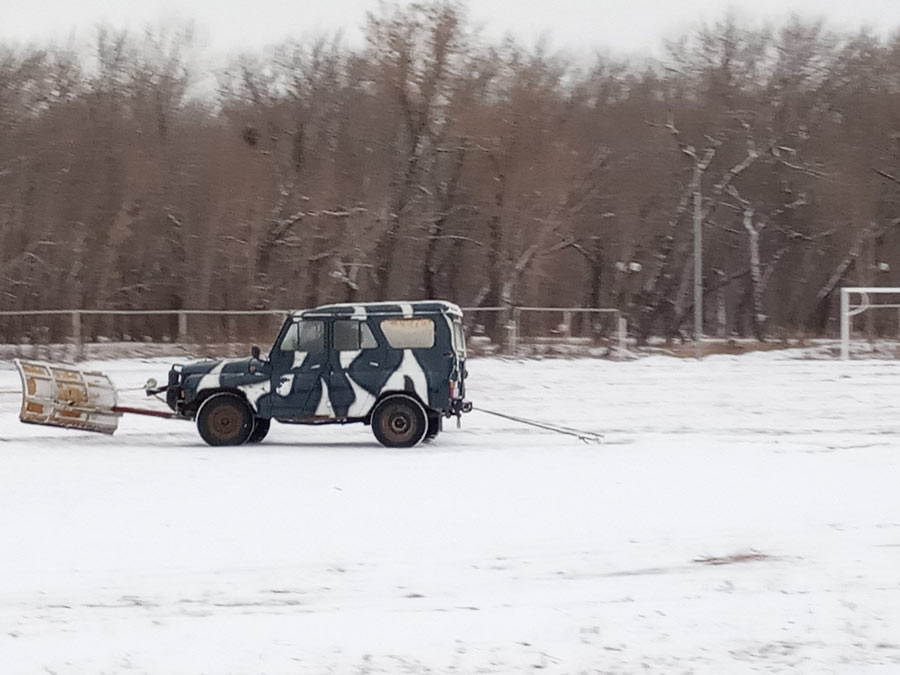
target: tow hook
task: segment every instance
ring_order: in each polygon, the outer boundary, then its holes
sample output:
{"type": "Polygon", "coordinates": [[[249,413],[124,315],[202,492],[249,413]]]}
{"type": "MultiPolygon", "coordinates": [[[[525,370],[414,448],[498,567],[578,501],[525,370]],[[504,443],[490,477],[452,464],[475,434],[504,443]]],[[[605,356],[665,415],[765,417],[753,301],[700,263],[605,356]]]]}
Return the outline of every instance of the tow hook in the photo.
{"type": "Polygon", "coordinates": [[[457,400],[453,402],[453,409],[451,414],[455,416],[457,420],[457,428],[461,428],[461,417],[463,413],[471,412],[473,408],[473,403],[470,401],[461,401],[457,400]]]}

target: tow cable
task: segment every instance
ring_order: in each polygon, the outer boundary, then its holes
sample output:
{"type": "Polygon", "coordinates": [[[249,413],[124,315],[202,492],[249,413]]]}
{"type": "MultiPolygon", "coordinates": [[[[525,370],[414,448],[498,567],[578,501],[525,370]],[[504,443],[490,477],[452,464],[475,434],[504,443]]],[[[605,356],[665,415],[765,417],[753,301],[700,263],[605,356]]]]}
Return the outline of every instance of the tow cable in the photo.
{"type": "Polygon", "coordinates": [[[585,431],[559,425],[555,425],[544,422],[526,419],[494,411],[488,410],[480,407],[476,407],[472,409],[478,411],[527,425],[562,434],[573,436],[585,443],[602,443],[604,438],[604,434],[596,432],[585,431]]]}

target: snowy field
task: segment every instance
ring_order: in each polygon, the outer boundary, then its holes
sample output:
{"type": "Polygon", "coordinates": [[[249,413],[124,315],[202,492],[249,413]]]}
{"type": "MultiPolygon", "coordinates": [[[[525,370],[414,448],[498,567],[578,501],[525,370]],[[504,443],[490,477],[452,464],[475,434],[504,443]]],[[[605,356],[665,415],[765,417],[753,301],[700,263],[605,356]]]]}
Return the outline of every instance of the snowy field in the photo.
{"type": "MultiPolygon", "coordinates": [[[[0,673],[107,674],[541,673],[670,674],[798,673],[897,674],[900,665],[900,363],[887,361],[809,361],[790,351],[690,361],[655,356],[630,362],[472,360],[468,392],[477,405],[605,433],[607,443],[595,445],[473,412],[458,431],[452,423],[434,444],[410,450],[382,449],[364,426],[310,428],[277,425],[261,447],[207,448],[189,423],[126,416],[114,438],[18,423],[19,379],[7,361],[0,371],[0,673]]],[[[109,373],[120,388],[137,387],[168,370],[163,360],[126,360],[90,364],[109,373]]]]}

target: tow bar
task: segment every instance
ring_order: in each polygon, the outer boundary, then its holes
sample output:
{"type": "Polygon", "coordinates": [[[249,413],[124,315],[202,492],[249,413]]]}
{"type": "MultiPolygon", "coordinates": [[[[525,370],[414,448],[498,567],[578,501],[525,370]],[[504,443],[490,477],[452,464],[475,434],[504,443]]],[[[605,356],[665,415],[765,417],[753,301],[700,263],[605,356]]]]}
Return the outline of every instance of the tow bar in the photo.
{"type": "Polygon", "coordinates": [[[598,432],[585,431],[559,425],[552,424],[541,421],[531,420],[478,407],[474,410],[506,419],[527,425],[562,434],[573,436],[585,443],[602,443],[605,436],[598,432]]]}

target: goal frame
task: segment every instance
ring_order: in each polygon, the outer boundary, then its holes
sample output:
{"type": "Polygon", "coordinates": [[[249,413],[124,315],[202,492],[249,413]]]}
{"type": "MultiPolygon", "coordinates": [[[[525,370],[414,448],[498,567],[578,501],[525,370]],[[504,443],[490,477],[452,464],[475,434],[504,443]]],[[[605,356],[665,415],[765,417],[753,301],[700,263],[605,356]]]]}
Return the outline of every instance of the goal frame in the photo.
{"type": "Polygon", "coordinates": [[[900,309],[900,303],[874,304],[870,302],[870,295],[885,295],[894,294],[900,296],[900,287],[841,287],[841,313],[840,317],[841,337],[841,360],[849,360],[849,350],[851,318],[873,307],[900,309]],[[856,294],[860,296],[860,304],[851,304],[851,294],[856,294]]]}

